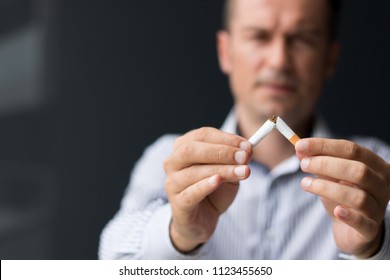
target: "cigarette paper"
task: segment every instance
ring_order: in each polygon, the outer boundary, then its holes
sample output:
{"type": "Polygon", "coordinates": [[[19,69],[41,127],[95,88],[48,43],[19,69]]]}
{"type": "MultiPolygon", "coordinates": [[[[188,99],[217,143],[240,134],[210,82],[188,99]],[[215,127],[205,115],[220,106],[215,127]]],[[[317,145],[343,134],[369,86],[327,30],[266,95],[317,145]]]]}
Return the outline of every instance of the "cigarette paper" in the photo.
{"type": "Polygon", "coordinates": [[[252,146],[255,146],[261,141],[275,128],[276,124],[276,119],[275,117],[271,117],[264,123],[248,141],[250,142],[252,146]]]}
{"type": "Polygon", "coordinates": [[[290,127],[279,117],[277,117],[276,123],[276,127],[280,133],[284,136],[285,136],[294,146],[299,139],[300,141],[300,139],[290,127]]]}

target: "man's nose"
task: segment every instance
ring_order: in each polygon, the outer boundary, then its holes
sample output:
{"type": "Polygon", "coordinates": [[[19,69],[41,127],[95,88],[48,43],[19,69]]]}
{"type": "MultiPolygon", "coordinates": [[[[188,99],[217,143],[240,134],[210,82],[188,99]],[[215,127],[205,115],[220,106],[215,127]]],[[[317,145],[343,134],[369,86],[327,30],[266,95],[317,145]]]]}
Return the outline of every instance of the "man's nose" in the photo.
{"type": "Polygon", "coordinates": [[[290,69],[291,64],[291,60],[288,47],[288,42],[284,39],[276,39],[271,45],[271,46],[268,58],[269,66],[270,67],[277,70],[281,70],[285,71],[290,69]]]}

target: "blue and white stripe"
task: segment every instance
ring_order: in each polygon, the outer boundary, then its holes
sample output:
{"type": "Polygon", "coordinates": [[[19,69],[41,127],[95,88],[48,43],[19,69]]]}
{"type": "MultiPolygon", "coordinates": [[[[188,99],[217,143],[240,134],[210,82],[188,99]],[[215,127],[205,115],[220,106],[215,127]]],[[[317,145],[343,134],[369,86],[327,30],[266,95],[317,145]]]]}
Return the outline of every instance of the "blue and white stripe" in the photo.
{"type": "MultiPolygon", "coordinates": [[[[305,174],[300,170],[298,159],[294,156],[284,161],[270,172],[263,166],[254,162],[250,163],[251,177],[241,183],[237,196],[230,208],[220,217],[216,230],[212,238],[198,250],[189,255],[184,255],[176,251],[170,241],[168,229],[171,217],[171,210],[164,191],[165,175],[162,166],[164,160],[171,152],[176,135],[167,135],[158,140],[146,150],[134,169],[119,211],[102,232],[99,250],[99,258],[104,259],[337,259],[342,256],[335,243],[332,230],[332,222],[318,197],[300,189],[300,182],[305,174]]],[[[351,140],[372,150],[390,163],[390,147],[375,138],[354,137],[351,140]]],[[[388,205],[385,220],[385,243],[374,259],[390,259],[390,206],[388,205]]],[[[312,136],[328,138],[334,137],[320,119],[315,126],[312,136]]],[[[222,130],[232,133],[236,133],[236,121],[233,111],[224,123],[222,130]]]]}

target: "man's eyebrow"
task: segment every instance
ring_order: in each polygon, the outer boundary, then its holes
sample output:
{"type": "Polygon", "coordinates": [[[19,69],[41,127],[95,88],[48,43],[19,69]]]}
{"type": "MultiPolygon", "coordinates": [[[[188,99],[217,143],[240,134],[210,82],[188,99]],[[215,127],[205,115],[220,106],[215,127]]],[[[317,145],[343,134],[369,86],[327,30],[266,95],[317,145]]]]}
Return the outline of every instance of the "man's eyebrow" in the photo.
{"type": "MultiPolygon", "coordinates": [[[[286,33],[289,34],[307,34],[311,36],[316,36],[324,34],[327,31],[323,29],[324,28],[301,26],[303,27],[298,27],[286,33]]],[[[272,28],[264,26],[247,26],[242,28],[242,32],[247,33],[272,32],[272,28]]]]}
{"type": "Polygon", "coordinates": [[[253,26],[245,26],[241,29],[244,31],[258,31],[267,30],[271,29],[271,28],[263,26],[255,26],[251,25],[253,26]]]}
{"type": "Polygon", "coordinates": [[[247,26],[242,28],[242,32],[247,33],[253,33],[264,32],[268,32],[272,31],[272,28],[268,28],[264,26],[260,27],[261,26],[255,27],[257,26],[247,26]]]}
{"type": "Polygon", "coordinates": [[[312,27],[299,27],[295,29],[290,32],[294,34],[297,33],[303,33],[311,35],[315,35],[322,34],[325,32],[324,28],[312,27]]]}

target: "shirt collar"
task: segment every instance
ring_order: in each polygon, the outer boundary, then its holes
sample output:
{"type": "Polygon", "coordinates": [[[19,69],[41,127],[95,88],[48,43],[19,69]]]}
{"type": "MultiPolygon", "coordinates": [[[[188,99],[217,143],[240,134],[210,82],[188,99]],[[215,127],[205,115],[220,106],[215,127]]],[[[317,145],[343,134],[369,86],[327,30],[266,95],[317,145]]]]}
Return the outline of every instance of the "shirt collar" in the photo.
{"type": "Polygon", "coordinates": [[[238,130],[237,128],[238,124],[238,122],[234,108],[232,109],[231,109],[227,117],[221,127],[221,129],[222,131],[234,134],[237,134],[238,130]]]}

